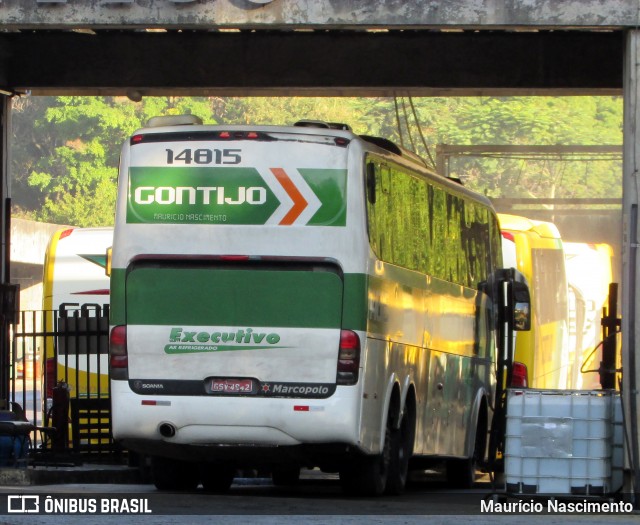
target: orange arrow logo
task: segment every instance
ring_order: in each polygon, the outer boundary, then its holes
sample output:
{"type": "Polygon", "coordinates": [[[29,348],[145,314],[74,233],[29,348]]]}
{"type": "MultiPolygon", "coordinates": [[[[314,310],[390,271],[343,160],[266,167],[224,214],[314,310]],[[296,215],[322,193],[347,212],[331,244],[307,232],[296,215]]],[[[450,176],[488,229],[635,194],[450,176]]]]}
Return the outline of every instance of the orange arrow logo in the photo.
{"type": "Polygon", "coordinates": [[[293,202],[293,206],[282,219],[279,224],[282,225],[291,225],[307,207],[308,203],[286,173],[283,168],[270,168],[271,171],[289,196],[293,202]]]}

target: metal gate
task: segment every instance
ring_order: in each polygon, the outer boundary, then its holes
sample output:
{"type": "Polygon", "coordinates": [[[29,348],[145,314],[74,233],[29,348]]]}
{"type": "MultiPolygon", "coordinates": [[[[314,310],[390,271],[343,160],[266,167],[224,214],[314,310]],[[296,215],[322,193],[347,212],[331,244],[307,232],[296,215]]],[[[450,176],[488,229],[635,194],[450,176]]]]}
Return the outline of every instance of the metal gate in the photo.
{"type": "Polygon", "coordinates": [[[59,311],[20,311],[19,323],[12,327],[10,394],[10,402],[17,419],[27,420],[39,428],[31,437],[34,452],[46,452],[50,455],[72,457],[76,460],[94,460],[107,461],[120,452],[112,437],[111,428],[110,394],[108,376],[108,306],[93,305],[71,310],[63,304],[59,311]]]}

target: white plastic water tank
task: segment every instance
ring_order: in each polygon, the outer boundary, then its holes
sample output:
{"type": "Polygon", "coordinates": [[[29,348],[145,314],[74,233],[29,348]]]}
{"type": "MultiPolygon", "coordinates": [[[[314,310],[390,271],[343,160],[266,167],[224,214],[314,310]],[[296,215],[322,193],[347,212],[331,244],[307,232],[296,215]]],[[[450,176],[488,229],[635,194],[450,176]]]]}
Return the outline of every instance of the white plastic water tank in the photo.
{"type": "Polygon", "coordinates": [[[619,394],[614,391],[511,389],[507,393],[507,420],[505,442],[505,478],[507,492],[524,494],[575,495],[599,495],[613,493],[621,487],[623,482],[623,438],[621,400],[619,394]]]}

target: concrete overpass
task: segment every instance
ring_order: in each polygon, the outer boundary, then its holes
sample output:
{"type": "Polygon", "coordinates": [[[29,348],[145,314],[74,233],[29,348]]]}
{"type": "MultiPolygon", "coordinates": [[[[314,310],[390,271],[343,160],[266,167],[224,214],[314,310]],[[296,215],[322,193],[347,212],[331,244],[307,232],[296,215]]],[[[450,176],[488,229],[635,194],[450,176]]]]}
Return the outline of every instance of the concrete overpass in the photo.
{"type": "Polygon", "coordinates": [[[204,2],[193,0],[3,0],[3,22],[8,28],[95,27],[155,27],[177,29],[194,29],[229,27],[245,27],[269,29],[280,28],[358,29],[364,27],[393,28],[440,28],[445,26],[482,29],[530,26],[552,28],[609,28],[627,26],[639,15],[637,3],[626,0],[608,0],[604,2],[589,0],[566,0],[562,1],[532,0],[517,2],[498,0],[382,0],[374,2],[366,0],[208,0],[204,2]]]}
{"type": "Polygon", "coordinates": [[[98,94],[130,94],[133,98],[150,94],[199,94],[388,95],[400,91],[415,95],[546,94],[621,93],[626,29],[634,29],[638,20],[637,3],[629,0],[525,1],[324,0],[91,0],[3,0],[0,4],[0,85],[9,93],[29,90],[34,94],[87,93],[98,94]]]}

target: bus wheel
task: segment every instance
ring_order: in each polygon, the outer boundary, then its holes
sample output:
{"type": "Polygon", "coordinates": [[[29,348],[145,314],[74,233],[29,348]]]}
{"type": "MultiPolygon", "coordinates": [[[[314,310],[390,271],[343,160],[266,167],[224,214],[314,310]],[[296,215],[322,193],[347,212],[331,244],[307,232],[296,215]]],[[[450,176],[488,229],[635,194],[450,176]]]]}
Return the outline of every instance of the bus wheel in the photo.
{"type": "Polygon", "coordinates": [[[465,459],[451,459],[447,461],[446,465],[447,481],[450,487],[461,489],[471,489],[475,480],[475,463],[472,458],[467,458],[465,459]]]}
{"type": "Polygon", "coordinates": [[[297,485],[300,477],[300,467],[296,464],[283,464],[272,467],[272,481],[275,486],[292,486],[297,485]]]}
{"type": "Polygon", "coordinates": [[[448,484],[453,488],[464,489],[469,489],[473,487],[476,477],[476,470],[481,463],[484,454],[485,440],[485,431],[483,425],[479,425],[476,434],[474,450],[472,457],[463,459],[452,459],[447,461],[446,467],[448,484]]]}
{"type": "Polygon", "coordinates": [[[200,477],[204,491],[211,493],[222,493],[228,491],[232,484],[235,476],[236,469],[231,466],[222,464],[210,463],[205,463],[200,468],[200,477]]]}
{"type": "Polygon", "coordinates": [[[406,485],[409,469],[409,461],[413,451],[413,446],[415,434],[415,419],[409,410],[405,410],[399,429],[391,429],[391,438],[390,457],[387,482],[385,491],[387,494],[398,495],[403,493],[406,485]]]}
{"type": "Polygon", "coordinates": [[[196,464],[167,458],[157,457],[152,457],[151,462],[151,473],[153,482],[158,490],[177,490],[181,491],[196,490],[198,483],[198,468],[196,464]]]}
{"type": "Polygon", "coordinates": [[[349,495],[368,496],[377,496],[383,494],[386,487],[391,459],[391,431],[388,424],[386,432],[383,453],[375,456],[367,456],[355,458],[344,467],[340,469],[340,480],[344,491],[349,495]]]}

